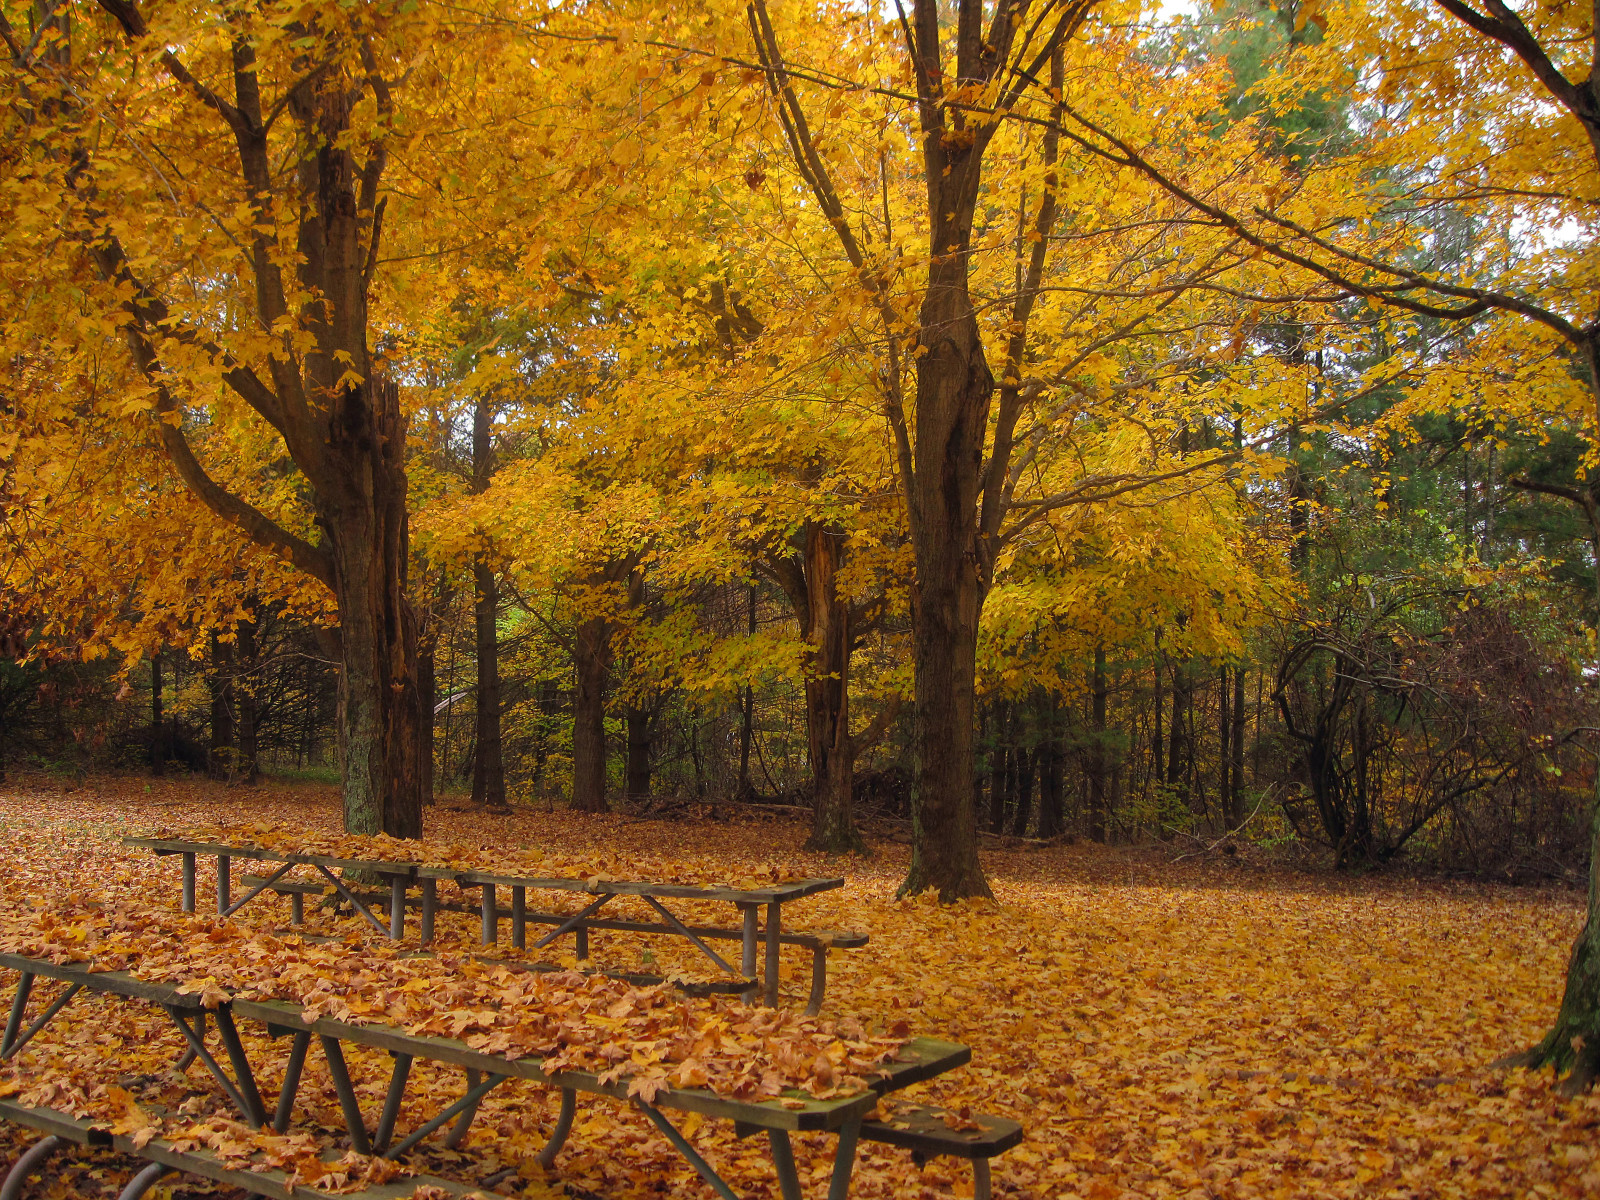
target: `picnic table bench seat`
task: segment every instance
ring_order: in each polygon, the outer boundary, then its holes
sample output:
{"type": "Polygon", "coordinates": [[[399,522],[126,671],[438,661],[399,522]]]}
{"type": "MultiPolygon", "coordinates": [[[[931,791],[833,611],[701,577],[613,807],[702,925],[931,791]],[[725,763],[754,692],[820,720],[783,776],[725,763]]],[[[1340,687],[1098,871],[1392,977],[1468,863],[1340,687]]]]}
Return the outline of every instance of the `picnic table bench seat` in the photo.
{"type": "Polygon", "coordinates": [[[1020,1143],[1024,1134],[1022,1124],[1009,1118],[975,1113],[965,1120],[951,1121],[952,1114],[947,1110],[933,1106],[915,1106],[899,1110],[890,1116],[863,1121],[860,1137],[864,1140],[910,1149],[915,1163],[920,1166],[928,1158],[946,1156],[966,1159],[971,1162],[974,1174],[974,1200],[990,1200],[992,1194],[989,1160],[1020,1143]],[[975,1124],[977,1129],[960,1127],[975,1124]]]}

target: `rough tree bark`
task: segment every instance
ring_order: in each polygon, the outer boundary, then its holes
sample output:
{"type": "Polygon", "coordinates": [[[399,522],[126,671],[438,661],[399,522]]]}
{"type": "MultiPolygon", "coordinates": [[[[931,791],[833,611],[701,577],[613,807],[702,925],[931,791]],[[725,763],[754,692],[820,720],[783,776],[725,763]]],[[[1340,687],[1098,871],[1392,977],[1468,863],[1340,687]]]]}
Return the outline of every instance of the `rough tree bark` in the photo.
{"type": "Polygon", "coordinates": [[[591,617],[577,625],[574,642],[573,746],[574,777],[572,803],[574,808],[588,812],[608,812],[606,792],[606,756],[604,690],[609,667],[611,623],[603,617],[591,617]]]}
{"type": "Polygon", "coordinates": [[[259,721],[258,691],[261,679],[261,660],[257,637],[258,625],[256,618],[239,621],[235,628],[234,664],[235,672],[231,687],[234,709],[237,756],[234,767],[235,777],[240,783],[255,784],[260,780],[260,769],[258,743],[259,721]]]}
{"type": "Polygon", "coordinates": [[[836,577],[845,557],[844,531],[808,520],[801,533],[798,553],[784,554],[769,562],[770,573],[780,583],[792,607],[805,642],[805,695],[809,760],[812,785],[812,825],[805,848],[830,853],[866,853],[868,848],[855,824],[853,810],[853,781],[856,746],[849,732],[849,689],[854,617],[847,599],[838,590],[836,577]]]}
{"type": "MultiPolygon", "coordinates": [[[[355,129],[351,115],[369,102],[386,118],[393,113],[393,92],[366,37],[345,24],[295,27],[307,48],[281,108],[296,133],[291,141],[268,145],[275,121],[264,105],[255,42],[246,14],[219,11],[221,21],[238,20],[232,42],[231,97],[200,82],[184,63],[183,49],[151,36],[139,7],[127,0],[100,0],[100,8],[117,22],[135,54],[146,57],[195,103],[196,120],[216,121],[213,144],[230,146],[233,200],[252,210],[251,231],[234,266],[252,294],[256,329],[281,331],[281,348],[250,363],[237,358],[206,329],[189,323],[137,266],[143,247],[125,248],[107,198],[93,191],[95,147],[79,142],[80,166],[64,176],[85,216],[84,251],[108,289],[133,360],[154,395],[152,429],[181,481],[215,513],[331,590],[339,613],[339,721],[346,830],[359,833],[420,834],[419,710],[414,621],[405,595],[408,533],[404,458],[406,427],[397,387],[383,378],[369,350],[367,296],[377,264],[383,205],[378,193],[388,153],[378,128],[355,129]],[[280,438],[300,475],[323,540],[319,546],[300,538],[212,477],[186,438],[181,398],[163,364],[163,348],[176,341],[222,364],[222,380],[280,438]],[[295,226],[293,247],[281,245],[276,232],[285,218],[295,226]],[[291,156],[286,171],[279,160],[287,147],[291,156]]],[[[0,16],[0,30],[18,70],[41,71],[39,64],[0,16]]]]}
{"type": "MultiPolygon", "coordinates": [[[[1030,221],[1031,246],[1012,305],[992,451],[986,465],[984,453],[996,381],[984,352],[969,286],[971,240],[986,153],[998,123],[971,113],[949,93],[984,94],[995,85],[994,107],[1004,113],[1049,64],[1052,86],[1062,86],[1062,46],[1086,15],[1089,3],[997,0],[957,0],[953,39],[941,35],[939,0],[915,0],[909,19],[901,22],[916,88],[930,257],[914,338],[905,338],[885,267],[870,260],[812,136],[763,1],[751,0],[748,19],[792,157],[857,276],[879,305],[887,335],[880,399],[892,436],[909,520],[915,565],[912,599],[917,778],[912,810],[912,859],[901,894],[935,890],[943,902],[991,894],[979,861],[973,782],[977,620],[1016,483],[1011,467],[1017,421],[1027,401],[1020,381],[1030,317],[1055,216],[1054,186],[1046,186],[1030,221]],[[915,426],[901,376],[915,362],[915,426]]],[[[1053,130],[1044,137],[1046,165],[1054,167],[1057,135],[1053,130]]]]}
{"type": "Polygon", "coordinates": [[[213,632],[210,637],[211,672],[207,681],[210,697],[210,736],[208,762],[208,774],[214,779],[226,781],[234,776],[238,763],[236,746],[233,644],[222,640],[213,632]]]}

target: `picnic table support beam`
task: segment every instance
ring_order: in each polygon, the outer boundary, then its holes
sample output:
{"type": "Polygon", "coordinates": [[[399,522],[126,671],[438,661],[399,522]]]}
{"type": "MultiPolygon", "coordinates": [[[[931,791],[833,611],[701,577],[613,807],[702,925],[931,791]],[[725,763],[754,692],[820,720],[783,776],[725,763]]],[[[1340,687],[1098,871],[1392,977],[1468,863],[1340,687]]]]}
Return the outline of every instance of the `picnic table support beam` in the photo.
{"type": "Polygon", "coordinates": [[[239,1110],[252,1129],[259,1129],[264,1123],[262,1104],[247,1062],[243,1057],[242,1046],[238,1046],[238,1036],[230,1019],[225,1027],[221,1018],[226,1011],[220,1007],[217,1011],[219,1030],[237,1071],[243,1066],[238,1087],[226,1074],[205,1046],[198,1033],[190,1026],[179,1008],[175,1005],[163,1004],[163,1008],[178,1027],[194,1054],[214,1077],[230,1100],[239,1110]],[[232,1031],[232,1043],[229,1042],[228,1031],[232,1031]],[[234,1059],[236,1045],[239,1057],[234,1059]]]}
{"type": "Polygon", "coordinates": [[[587,960],[589,956],[589,944],[588,940],[589,930],[587,924],[580,924],[577,928],[575,933],[576,949],[576,957],[580,960],[587,960]]]}
{"type": "Polygon", "coordinates": [[[704,941],[685,925],[653,896],[644,895],[646,902],[657,911],[674,931],[689,940],[717,965],[721,970],[730,975],[735,973],[733,968],[704,941]]]}
{"type": "MultiPolygon", "coordinates": [[[[181,1073],[187,1070],[196,1060],[197,1056],[192,1044],[186,1043],[184,1051],[175,1065],[175,1070],[181,1073]]],[[[195,1014],[195,1032],[199,1040],[203,1043],[205,1035],[205,1029],[206,1015],[203,1009],[195,1014]]]]}
{"type": "Polygon", "coordinates": [[[304,897],[299,891],[290,893],[291,909],[291,925],[300,926],[304,924],[304,897]]]}
{"type": "Polygon", "coordinates": [[[16,1038],[24,1018],[34,979],[34,974],[27,972],[21,972],[17,988],[3,1036],[0,1040],[0,1054],[8,1053],[11,1045],[16,1038]]]}
{"type": "MultiPolygon", "coordinates": [[[[671,1122],[652,1105],[646,1103],[638,1097],[634,1097],[635,1104],[723,1200],[740,1200],[715,1170],[671,1122]]],[[[834,1199],[830,1191],[830,1200],[834,1199]]]]}
{"type": "Polygon", "coordinates": [[[274,1133],[285,1134],[291,1121],[293,1108],[311,1036],[309,1029],[294,1032],[289,1056],[272,1126],[274,1133]]]}
{"type": "Polygon", "coordinates": [[[414,1056],[401,1052],[391,1051],[394,1062],[391,1078],[373,1141],[374,1150],[381,1155],[386,1150],[392,1138],[414,1056]]]}
{"type": "Polygon", "coordinates": [[[498,914],[495,897],[496,889],[493,883],[482,883],[481,888],[481,942],[485,945],[493,945],[497,943],[498,931],[498,914]]]}
{"type": "MultiPolygon", "coordinates": [[[[742,917],[741,962],[742,977],[753,981],[756,977],[759,909],[755,903],[741,902],[737,905],[742,917]]],[[[756,990],[753,984],[741,994],[742,1002],[747,1005],[753,1004],[756,990]]]]}
{"type": "MultiPolygon", "coordinates": [[[[579,928],[579,937],[585,953],[579,957],[586,956],[587,946],[582,925],[584,921],[615,896],[611,892],[603,895],[534,944],[534,949],[540,949],[575,928],[579,928]]],[[[492,885],[485,885],[486,889],[492,885]]]]}
{"type": "Polygon", "coordinates": [[[819,1013],[826,991],[826,964],[828,949],[827,945],[817,945],[813,950],[812,973],[812,985],[804,1015],[813,1017],[819,1013]]]}
{"type": "Polygon", "coordinates": [[[991,1189],[990,1164],[986,1158],[974,1158],[972,1162],[974,1174],[974,1200],[991,1200],[992,1193],[991,1189]]]}
{"type": "Polygon", "coordinates": [[[230,1010],[225,1006],[219,1006],[215,1014],[219,1036],[229,1057],[238,1089],[245,1100],[249,1111],[251,1128],[260,1128],[266,1121],[264,1104],[255,1081],[252,1069],[230,1010]]]}
{"type": "MultiPolygon", "coordinates": [[[[477,1105],[475,1104],[462,1111],[444,1142],[445,1148],[453,1150],[459,1148],[476,1116],[477,1105]]],[[[479,1071],[466,1067],[465,1072],[469,1092],[478,1085],[480,1078],[479,1071]]]]}
{"type": "Polygon", "coordinates": [[[390,926],[389,935],[392,940],[399,941],[403,940],[404,932],[405,897],[407,879],[399,874],[390,877],[390,926]]]}
{"type": "Polygon", "coordinates": [[[82,989],[84,985],[80,983],[74,983],[59,997],[19,1036],[12,1039],[0,1055],[0,1061],[9,1059],[15,1055],[61,1011],[82,989]]]}
{"type": "Polygon", "coordinates": [[[434,936],[434,928],[437,900],[437,881],[433,878],[427,877],[420,880],[422,894],[419,943],[424,946],[430,944],[434,936]]]}
{"type": "Polygon", "coordinates": [[[846,1120],[839,1130],[839,1135],[827,1200],[847,1200],[858,1140],[863,1118],[858,1115],[846,1120]]]}
{"type": "Polygon", "coordinates": [[[217,883],[217,914],[226,916],[229,910],[231,890],[231,858],[227,855],[218,854],[216,861],[217,883]]]}
{"type": "Polygon", "coordinates": [[[774,1165],[779,1182],[782,1200],[804,1200],[794,1159],[791,1141],[787,1130],[772,1129],[768,1131],[774,1165]]]}
{"type": "Polygon", "coordinates": [[[781,903],[773,901],[767,904],[766,952],[765,957],[765,1002],[768,1007],[776,1007],[779,1002],[779,958],[781,927],[781,903]]]}
{"type": "Polygon", "coordinates": [[[354,909],[358,913],[382,935],[388,936],[389,932],[372,914],[363,902],[352,893],[345,883],[320,863],[312,864],[333,884],[336,890],[354,909]]]}
{"type": "Polygon", "coordinates": [[[0,1184],[0,1200],[18,1200],[29,1174],[44,1163],[50,1156],[67,1143],[63,1138],[51,1135],[40,1139],[21,1155],[0,1184]]]}
{"type": "Polygon", "coordinates": [[[194,851],[181,852],[182,876],[182,912],[190,914],[195,913],[196,903],[196,857],[194,851]]]}
{"type": "Polygon", "coordinates": [[[219,899],[219,914],[225,916],[230,916],[262,892],[269,888],[297,864],[291,863],[285,863],[269,876],[257,884],[238,901],[229,903],[224,909],[219,899]]]}
{"type": "Polygon", "coordinates": [[[570,1132],[575,1117],[577,1091],[573,1088],[562,1088],[560,1108],[556,1123],[546,1144],[537,1155],[537,1160],[541,1166],[547,1169],[552,1167],[570,1132]]]}
{"type": "Polygon", "coordinates": [[[359,1105],[352,1086],[340,1043],[336,1037],[320,1034],[320,1039],[350,1137],[352,1147],[358,1154],[371,1155],[372,1149],[359,1105]]]}
{"type": "Polygon", "coordinates": [[[162,1163],[154,1162],[147,1165],[134,1176],[119,1194],[118,1200],[142,1200],[148,1191],[165,1175],[172,1171],[172,1168],[162,1163]]]}
{"type": "Polygon", "coordinates": [[[419,1127],[397,1145],[383,1153],[383,1157],[393,1160],[399,1157],[449,1121],[464,1113],[475,1110],[484,1095],[510,1077],[505,1075],[488,1074],[482,1081],[470,1088],[464,1096],[435,1117],[419,1127]]]}
{"type": "Polygon", "coordinates": [[[527,912],[526,907],[526,888],[514,886],[511,888],[512,898],[511,918],[512,922],[512,944],[515,949],[522,950],[526,949],[527,912]]]}

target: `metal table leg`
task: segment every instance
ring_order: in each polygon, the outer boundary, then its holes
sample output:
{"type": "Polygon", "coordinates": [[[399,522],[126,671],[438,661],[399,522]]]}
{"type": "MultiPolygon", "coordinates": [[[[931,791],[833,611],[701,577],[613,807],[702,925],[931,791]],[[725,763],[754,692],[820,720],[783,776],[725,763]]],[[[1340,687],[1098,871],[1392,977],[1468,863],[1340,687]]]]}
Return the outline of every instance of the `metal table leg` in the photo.
{"type": "Polygon", "coordinates": [[[393,941],[403,941],[404,928],[406,878],[399,875],[391,876],[390,891],[390,928],[389,935],[393,941]]]}
{"type": "MultiPolygon", "coordinates": [[[[759,934],[758,926],[759,918],[759,906],[753,903],[743,902],[737,904],[742,916],[742,947],[741,968],[743,977],[752,981],[756,978],[759,934]]],[[[754,1004],[757,987],[753,984],[740,994],[744,1004],[749,1005],[754,1004]]]]}
{"type": "Polygon", "coordinates": [[[231,896],[231,858],[226,855],[218,855],[216,863],[217,877],[217,913],[225,916],[230,906],[231,896]]]}
{"type": "Polygon", "coordinates": [[[862,1119],[857,1116],[846,1121],[839,1130],[839,1142],[836,1152],[827,1200],[847,1200],[862,1119]]]}
{"type": "Polygon", "coordinates": [[[433,939],[437,898],[436,880],[430,877],[421,880],[422,900],[419,941],[421,945],[429,945],[433,939]]]}
{"type": "Polygon", "coordinates": [[[0,1200],[17,1200],[29,1174],[44,1163],[58,1149],[68,1144],[65,1139],[53,1135],[42,1138],[21,1155],[0,1184],[0,1200]]]}
{"type": "Polygon", "coordinates": [[[493,945],[497,943],[498,929],[498,914],[496,906],[496,886],[490,882],[481,885],[481,940],[483,945],[493,945]]]}
{"type": "Polygon", "coordinates": [[[119,1194],[119,1200],[142,1200],[148,1190],[173,1169],[161,1163],[150,1163],[135,1175],[119,1194]]]}
{"type": "Polygon", "coordinates": [[[771,1145],[772,1155],[781,1190],[782,1200],[803,1200],[801,1187],[793,1155],[792,1145],[787,1130],[768,1130],[771,1145]]]}
{"type": "Polygon", "coordinates": [[[781,903],[771,901],[767,906],[767,922],[765,956],[765,1002],[768,1007],[777,1007],[779,1000],[779,958],[781,927],[781,903]]]}
{"type": "Polygon", "coordinates": [[[576,1090],[572,1088],[562,1088],[561,1106],[556,1123],[546,1144],[537,1155],[537,1159],[541,1166],[547,1168],[551,1167],[569,1135],[574,1119],[576,1107],[576,1090]]]}
{"type": "Polygon", "coordinates": [[[196,857],[193,851],[181,853],[182,875],[182,912],[194,914],[196,906],[196,857]]]}

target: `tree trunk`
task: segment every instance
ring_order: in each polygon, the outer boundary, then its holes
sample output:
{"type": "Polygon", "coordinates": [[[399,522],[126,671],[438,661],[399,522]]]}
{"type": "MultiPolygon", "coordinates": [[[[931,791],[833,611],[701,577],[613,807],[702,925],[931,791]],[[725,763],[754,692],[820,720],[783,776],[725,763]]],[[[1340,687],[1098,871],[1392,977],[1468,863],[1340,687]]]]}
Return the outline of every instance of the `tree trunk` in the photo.
{"type": "Polygon", "coordinates": [[[1192,806],[1192,798],[1186,785],[1188,760],[1192,758],[1187,737],[1187,720],[1192,694],[1187,664],[1174,660],[1173,666],[1171,714],[1168,736],[1166,782],[1169,789],[1188,811],[1192,806]]]}
{"type": "Polygon", "coordinates": [[[989,783],[988,793],[989,801],[988,813],[992,829],[997,818],[996,814],[1004,811],[1006,752],[1004,744],[1004,723],[1005,701],[996,699],[991,705],[991,742],[988,767],[989,783]]]}
{"type": "Polygon", "coordinates": [[[1019,749],[1018,754],[1019,763],[1016,788],[1016,803],[1012,815],[1011,834],[1017,837],[1025,836],[1032,815],[1034,778],[1038,764],[1038,751],[1031,752],[1025,749],[1019,749]]]}
{"type": "Polygon", "coordinates": [[[588,618],[577,626],[574,646],[575,684],[573,696],[573,808],[587,812],[607,812],[604,690],[608,668],[610,624],[605,618],[588,618]]]}
{"type": "MultiPolygon", "coordinates": [[[[473,559],[476,681],[475,730],[472,788],[472,804],[480,806],[504,806],[505,798],[497,619],[499,596],[495,574],[485,552],[480,551],[473,559]]],[[[479,391],[474,400],[471,446],[472,493],[481,494],[488,488],[494,469],[493,408],[488,391],[479,391]]]]}
{"type": "Polygon", "coordinates": [[[1045,714],[1045,727],[1039,751],[1041,757],[1039,775],[1039,817],[1037,834],[1041,838],[1057,837],[1062,831],[1062,766],[1060,721],[1061,707],[1059,696],[1051,692],[1045,714]]]}
{"type": "Polygon", "coordinates": [[[481,806],[504,806],[505,800],[497,621],[499,596],[494,572],[480,555],[473,563],[476,665],[475,748],[473,767],[472,803],[481,806]]]}
{"type": "Polygon", "coordinates": [[[1242,665],[1235,668],[1233,676],[1232,719],[1233,728],[1231,741],[1232,759],[1232,777],[1229,797],[1230,811],[1230,829],[1238,829],[1245,819],[1243,785],[1245,756],[1244,751],[1245,719],[1245,670],[1242,665]]]}
{"type": "Polygon", "coordinates": [[[158,778],[164,775],[167,755],[163,719],[163,688],[160,651],[151,655],[151,734],[149,758],[150,774],[158,778]]]}
{"type": "Polygon", "coordinates": [[[1218,676],[1218,689],[1219,781],[1218,799],[1219,815],[1225,829],[1231,828],[1232,796],[1231,771],[1233,755],[1231,749],[1232,725],[1228,667],[1222,664],[1218,676]]]}
{"type": "Polygon", "coordinates": [[[626,797],[633,802],[648,799],[651,788],[651,753],[655,715],[651,709],[630,705],[626,712],[627,738],[626,781],[626,797]]]}
{"type": "MultiPolygon", "coordinates": [[[[740,748],[736,795],[742,802],[755,798],[755,792],[751,784],[749,770],[751,745],[753,733],[753,686],[747,683],[742,690],[740,701],[740,748]]],[[[748,588],[748,633],[752,638],[757,630],[757,599],[756,590],[753,585],[748,588]]]]}
{"type": "Polygon", "coordinates": [[[1106,656],[1103,642],[1096,645],[1091,678],[1091,740],[1086,771],[1089,787],[1089,836],[1099,843],[1107,839],[1110,795],[1108,784],[1109,753],[1106,743],[1107,697],[1106,656]]]}
{"type": "Polygon", "coordinates": [[[809,521],[805,527],[803,555],[806,603],[804,625],[807,659],[805,677],[808,741],[813,783],[811,832],[804,848],[829,853],[863,852],[867,849],[853,819],[854,750],[849,729],[849,679],[851,636],[849,607],[837,589],[837,573],[843,559],[844,533],[809,521]]]}
{"type": "Polygon", "coordinates": [[[233,644],[220,640],[214,632],[210,637],[211,673],[207,683],[210,694],[210,734],[208,769],[212,778],[225,781],[233,778],[238,760],[236,747],[235,716],[233,644]]]}
{"type": "Polygon", "coordinates": [[[437,702],[436,633],[420,645],[418,659],[419,698],[420,706],[419,749],[419,765],[421,776],[420,789],[423,805],[432,805],[435,801],[434,791],[435,781],[434,742],[435,727],[434,712],[437,702]]]}
{"type": "Polygon", "coordinates": [[[257,637],[258,628],[256,619],[240,621],[236,626],[235,664],[238,669],[232,690],[236,706],[236,739],[238,751],[235,769],[237,780],[247,784],[256,784],[260,778],[258,747],[259,715],[258,690],[260,686],[261,666],[257,637]]]}
{"type": "Polygon", "coordinates": [[[1523,1053],[1501,1061],[1501,1066],[1552,1067],[1558,1075],[1566,1074],[1559,1091],[1572,1097],[1591,1087],[1600,1076],[1600,755],[1598,759],[1591,817],[1591,853],[1586,918],[1569,956],[1562,1002],[1554,1025],[1537,1045],[1523,1053]]]}

